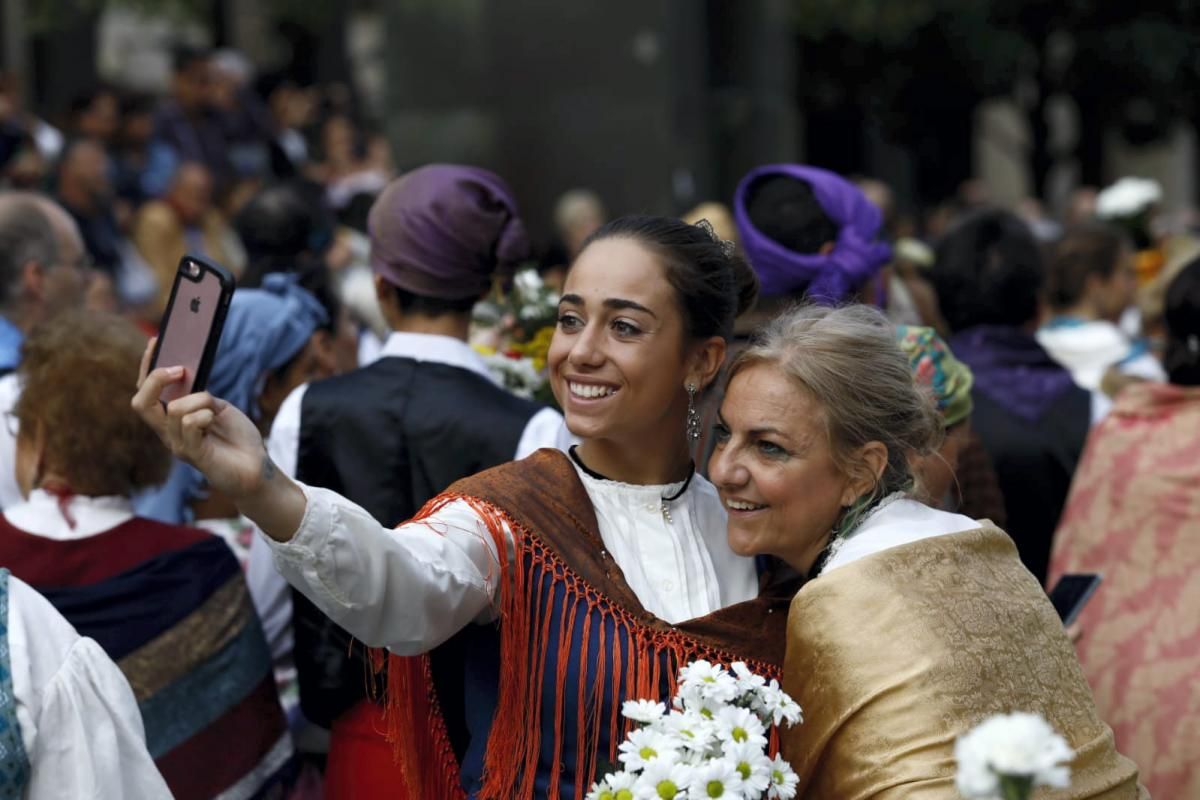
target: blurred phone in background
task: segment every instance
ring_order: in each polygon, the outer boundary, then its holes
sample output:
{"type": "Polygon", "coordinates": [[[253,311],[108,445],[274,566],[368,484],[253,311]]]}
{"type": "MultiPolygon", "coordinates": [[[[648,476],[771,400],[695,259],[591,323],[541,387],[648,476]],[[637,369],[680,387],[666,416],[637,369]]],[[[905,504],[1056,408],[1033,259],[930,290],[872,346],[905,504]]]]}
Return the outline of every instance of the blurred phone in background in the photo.
{"type": "Polygon", "coordinates": [[[165,403],[192,393],[204,390],[216,353],[228,308],[235,288],[235,280],[228,271],[193,256],[183,256],[178,267],[168,304],[161,322],[151,368],[181,366],[185,369],[185,380],[165,387],[160,398],[165,403]]]}
{"type": "Polygon", "coordinates": [[[1100,574],[1088,573],[1063,575],[1049,594],[1050,599],[1065,626],[1073,624],[1088,601],[1099,586],[1102,580],[1100,574]]]}

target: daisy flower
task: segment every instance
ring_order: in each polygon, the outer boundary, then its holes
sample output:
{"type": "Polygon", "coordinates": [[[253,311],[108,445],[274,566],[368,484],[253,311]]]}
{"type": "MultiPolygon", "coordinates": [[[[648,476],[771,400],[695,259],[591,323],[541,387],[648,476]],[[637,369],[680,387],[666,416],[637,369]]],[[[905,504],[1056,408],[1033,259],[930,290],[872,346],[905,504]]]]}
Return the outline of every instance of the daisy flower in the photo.
{"type": "Polygon", "coordinates": [[[767,745],[766,729],[761,720],[749,709],[727,706],[719,709],[715,718],[718,734],[723,741],[731,741],[735,743],[746,742],[756,745],[761,748],[767,745]]]}
{"type": "Polygon", "coordinates": [[[748,796],[743,791],[743,783],[735,764],[727,759],[716,759],[710,761],[693,771],[688,790],[688,798],[721,798],[725,800],[743,800],[748,796]]]}
{"type": "Polygon", "coordinates": [[[723,751],[724,759],[733,765],[741,780],[744,793],[758,799],[771,785],[772,762],[764,753],[761,747],[748,742],[726,744],[723,751]]]}
{"type": "Polygon", "coordinates": [[[622,715],[627,718],[639,723],[650,724],[662,717],[666,712],[666,707],[664,703],[646,700],[625,701],[622,707],[622,715]]]}
{"type": "Polygon", "coordinates": [[[661,759],[650,764],[638,778],[635,786],[634,793],[637,800],[670,800],[684,797],[692,777],[692,769],[683,764],[661,759]]]}
{"type": "Polygon", "coordinates": [[[630,771],[637,771],[645,768],[650,764],[660,760],[673,761],[676,755],[678,747],[672,739],[658,732],[644,728],[632,731],[619,748],[619,761],[630,771]]]}
{"type": "Polygon", "coordinates": [[[776,756],[771,763],[771,785],[767,796],[773,800],[793,800],[797,795],[798,777],[787,762],[783,760],[780,756],[776,756]]]}
{"type": "Polygon", "coordinates": [[[700,660],[691,663],[682,668],[679,673],[680,693],[686,696],[695,695],[706,700],[712,700],[722,703],[733,702],[738,696],[738,685],[736,679],[721,667],[704,660],[700,660]]]}

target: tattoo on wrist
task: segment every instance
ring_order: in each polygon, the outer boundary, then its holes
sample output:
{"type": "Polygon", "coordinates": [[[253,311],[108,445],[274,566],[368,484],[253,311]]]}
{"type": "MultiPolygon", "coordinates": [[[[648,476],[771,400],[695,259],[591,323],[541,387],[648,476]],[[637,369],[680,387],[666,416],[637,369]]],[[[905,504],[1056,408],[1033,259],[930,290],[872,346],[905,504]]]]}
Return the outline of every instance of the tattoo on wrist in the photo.
{"type": "Polygon", "coordinates": [[[269,482],[273,481],[277,473],[277,469],[268,455],[264,452],[262,463],[261,474],[264,482],[269,482]]]}

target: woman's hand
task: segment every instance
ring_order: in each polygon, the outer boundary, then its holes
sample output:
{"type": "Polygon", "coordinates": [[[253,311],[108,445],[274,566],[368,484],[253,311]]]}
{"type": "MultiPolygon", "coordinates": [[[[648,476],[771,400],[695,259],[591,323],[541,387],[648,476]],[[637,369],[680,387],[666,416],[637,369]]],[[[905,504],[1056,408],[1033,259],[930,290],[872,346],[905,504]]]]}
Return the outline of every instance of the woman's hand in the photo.
{"type": "Polygon", "coordinates": [[[254,423],[236,407],[205,392],[192,394],[175,400],[164,408],[160,400],[163,389],[184,379],[183,367],[167,367],[148,372],[155,342],[151,340],[143,357],[137,390],[131,406],[154,431],[175,456],[197,468],[212,488],[227,495],[272,538],[285,542],[294,535],[304,514],[306,499],[299,487],[279,472],[269,458],[261,435],[254,423]]]}
{"type": "Polygon", "coordinates": [[[210,486],[235,500],[262,490],[263,473],[270,470],[262,437],[256,427],[239,409],[207,393],[192,394],[172,401],[165,409],[159,398],[165,388],[184,379],[183,367],[159,368],[147,374],[153,346],[152,341],[143,357],[137,392],[132,401],[133,408],[156,433],[175,456],[197,468],[206,478],[210,486]]]}

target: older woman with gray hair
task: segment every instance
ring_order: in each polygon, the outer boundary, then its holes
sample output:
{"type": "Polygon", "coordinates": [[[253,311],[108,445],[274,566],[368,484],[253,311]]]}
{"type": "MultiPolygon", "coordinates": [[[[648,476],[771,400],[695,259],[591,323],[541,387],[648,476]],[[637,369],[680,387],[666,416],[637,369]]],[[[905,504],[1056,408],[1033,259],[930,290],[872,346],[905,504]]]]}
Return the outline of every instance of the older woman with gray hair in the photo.
{"type": "Polygon", "coordinates": [[[1099,718],[1070,643],[1053,608],[1035,578],[1022,565],[1010,537],[990,524],[931,508],[918,501],[911,462],[938,449],[945,425],[932,400],[918,388],[892,328],[878,311],[859,305],[834,309],[808,306],[784,314],[766,328],[761,339],[733,363],[709,471],[729,512],[728,540],[737,555],[774,555],[810,578],[793,599],[789,615],[785,688],[804,708],[806,722],[784,734],[784,754],[800,777],[798,797],[850,800],[873,798],[956,798],[954,741],[990,714],[1020,710],[1042,714],[1076,751],[1073,787],[1060,798],[1138,798],[1137,768],[1114,750],[1111,731],[1099,718]]]}

